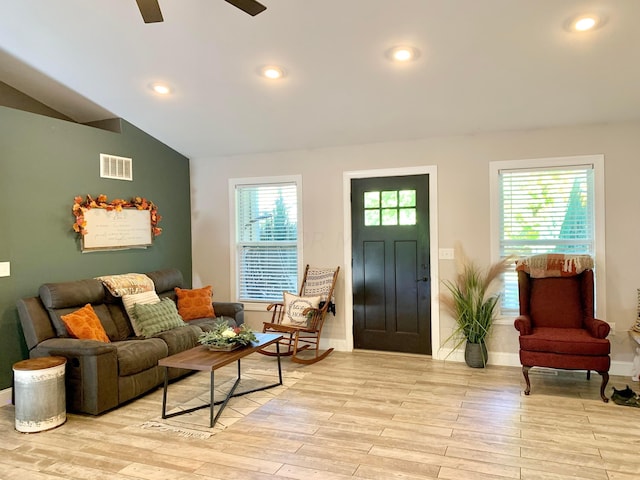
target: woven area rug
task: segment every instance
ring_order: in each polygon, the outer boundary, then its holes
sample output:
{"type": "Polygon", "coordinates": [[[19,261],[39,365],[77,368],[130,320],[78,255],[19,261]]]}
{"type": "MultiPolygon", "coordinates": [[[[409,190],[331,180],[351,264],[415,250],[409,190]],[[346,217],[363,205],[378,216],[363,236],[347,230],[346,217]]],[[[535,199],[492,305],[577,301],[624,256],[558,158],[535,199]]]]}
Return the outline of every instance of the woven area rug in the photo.
{"type": "MultiPolygon", "coordinates": [[[[283,385],[237,397],[231,398],[213,428],[209,428],[210,411],[208,407],[185,414],[165,419],[159,415],[138,425],[144,429],[175,433],[180,436],[206,439],[218,433],[276,397],[303,377],[306,373],[295,371],[283,372],[283,385]]],[[[189,409],[193,407],[208,404],[210,399],[209,380],[210,376],[208,372],[198,372],[190,377],[169,385],[167,401],[167,414],[189,409]],[[189,391],[192,396],[194,391],[200,392],[195,396],[183,401],[185,391],[189,391]]],[[[237,388],[235,393],[278,382],[277,370],[253,369],[242,370],[241,381],[237,388]]],[[[223,400],[235,381],[235,372],[226,371],[222,374],[216,371],[214,401],[223,400]]],[[[214,415],[218,412],[219,406],[215,406],[214,415]]]]}

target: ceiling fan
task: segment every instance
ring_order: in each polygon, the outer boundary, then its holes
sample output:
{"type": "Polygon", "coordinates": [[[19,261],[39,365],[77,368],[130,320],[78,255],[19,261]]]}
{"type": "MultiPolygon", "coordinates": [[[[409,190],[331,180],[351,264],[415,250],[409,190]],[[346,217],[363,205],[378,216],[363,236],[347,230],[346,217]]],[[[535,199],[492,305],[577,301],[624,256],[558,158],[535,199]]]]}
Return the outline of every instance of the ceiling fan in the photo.
{"type": "MultiPolygon", "coordinates": [[[[136,0],[139,9],[145,23],[151,23],[162,22],[163,18],[158,1],[159,0],[136,0]]],[[[267,8],[256,0],[224,0],[252,16],[254,16],[260,13],[267,8]]]]}

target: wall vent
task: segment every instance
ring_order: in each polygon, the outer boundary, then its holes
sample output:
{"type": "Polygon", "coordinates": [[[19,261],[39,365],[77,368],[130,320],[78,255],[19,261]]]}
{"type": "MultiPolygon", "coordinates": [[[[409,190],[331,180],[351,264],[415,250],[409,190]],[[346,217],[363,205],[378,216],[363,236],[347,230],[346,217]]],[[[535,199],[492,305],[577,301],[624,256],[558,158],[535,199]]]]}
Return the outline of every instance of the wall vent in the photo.
{"type": "Polygon", "coordinates": [[[133,181],[132,168],[132,158],[121,157],[107,154],[100,154],[100,177],[103,178],[126,180],[133,181]]]}

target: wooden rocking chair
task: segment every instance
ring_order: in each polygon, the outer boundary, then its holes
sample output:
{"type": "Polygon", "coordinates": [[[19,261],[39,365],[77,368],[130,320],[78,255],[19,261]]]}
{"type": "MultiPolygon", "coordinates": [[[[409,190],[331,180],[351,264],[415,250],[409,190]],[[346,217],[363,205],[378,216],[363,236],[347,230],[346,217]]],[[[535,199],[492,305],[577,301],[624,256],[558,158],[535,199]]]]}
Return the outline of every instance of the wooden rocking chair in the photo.
{"type": "MultiPolygon", "coordinates": [[[[326,315],[330,310],[335,316],[335,306],[333,300],[334,290],[340,267],[334,269],[316,268],[307,265],[305,270],[298,297],[285,291],[283,302],[268,305],[267,310],[272,312],[271,322],[264,322],[263,332],[278,333],[283,335],[280,345],[286,348],[281,350],[281,355],[288,356],[296,363],[311,364],[326,358],[333,350],[332,348],[320,353],[319,348],[321,333],[326,315]],[[300,356],[299,353],[310,348],[315,349],[315,355],[311,357],[300,356]]],[[[274,356],[275,352],[268,350],[259,350],[262,354],[274,356]]]]}

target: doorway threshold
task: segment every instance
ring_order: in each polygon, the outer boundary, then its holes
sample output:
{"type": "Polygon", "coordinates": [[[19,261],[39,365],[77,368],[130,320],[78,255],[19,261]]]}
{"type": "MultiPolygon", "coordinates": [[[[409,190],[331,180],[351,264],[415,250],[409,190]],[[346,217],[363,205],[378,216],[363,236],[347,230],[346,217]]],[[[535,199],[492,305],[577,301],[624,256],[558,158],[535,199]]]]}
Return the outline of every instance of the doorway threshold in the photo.
{"type": "Polygon", "coordinates": [[[432,358],[432,355],[427,354],[411,353],[404,352],[386,351],[380,350],[362,349],[358,349],[354,348],[352,353],[356,354],[363,353],[368,353],[386,355],[402,356],[425,359],[426,358],[432,358]]]}

